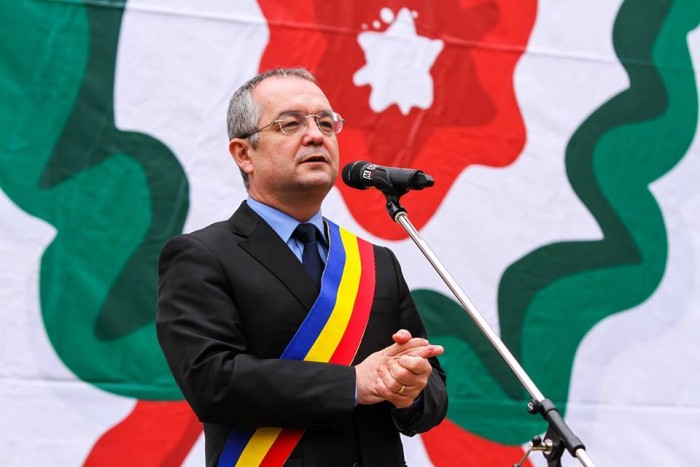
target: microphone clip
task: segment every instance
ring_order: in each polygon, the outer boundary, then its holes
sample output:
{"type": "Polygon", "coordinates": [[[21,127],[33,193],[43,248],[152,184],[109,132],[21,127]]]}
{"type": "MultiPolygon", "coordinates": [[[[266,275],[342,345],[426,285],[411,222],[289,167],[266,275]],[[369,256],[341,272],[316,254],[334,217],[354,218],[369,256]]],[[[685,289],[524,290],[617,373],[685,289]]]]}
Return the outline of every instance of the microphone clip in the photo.
{"type": "Polygon", "coordinates": [[[397,217],[400,213],[406,213],[405,208],[401,205],[399,201],[401,196],[409,190],[406,190],[402,193],[393,193],[381,192],[385,195],[386,201],[386,208],[392,220],[396,221],[397,217]]]}

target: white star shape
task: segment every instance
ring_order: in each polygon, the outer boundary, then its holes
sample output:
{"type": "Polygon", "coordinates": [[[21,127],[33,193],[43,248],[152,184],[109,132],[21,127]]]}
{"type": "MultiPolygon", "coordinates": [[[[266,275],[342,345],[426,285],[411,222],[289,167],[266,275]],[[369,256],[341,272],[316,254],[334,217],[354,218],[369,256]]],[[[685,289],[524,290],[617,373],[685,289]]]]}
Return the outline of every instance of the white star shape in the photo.
{"type": "Polygon", "coordinates": [[[430,74],[430,70],[444,46],[443,41],[417,35],[413,16],[407,8],[402,8],[393,23],[383,32],[366,31],[358,34],[358,43],[364,52],[366,64],[354,74],[353,81],[356,86],[370,85],[371,89],[369,107],[378,114],[394,103],[398,106],[402,114],[407,115],[412,107],[424,109],[430,108],[433,102],[433,92],[434,84],[430,74]]]}

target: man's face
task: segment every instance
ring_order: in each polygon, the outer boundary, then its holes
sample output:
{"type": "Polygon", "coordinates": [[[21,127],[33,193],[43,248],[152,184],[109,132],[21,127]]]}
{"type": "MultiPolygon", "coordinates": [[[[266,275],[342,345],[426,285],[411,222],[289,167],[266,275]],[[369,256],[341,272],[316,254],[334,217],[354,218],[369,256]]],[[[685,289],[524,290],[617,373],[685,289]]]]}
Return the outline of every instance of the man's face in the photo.
{"type": "MultiPolygon", "coordinates": [[[[306,129],[292,135],[287,135],[279,131],[279,126],[275,124],[259,132],[259,143],[256,149],[249,148],[249,160],[242,167],[249,175],[249,194],[258,200],[273,205],[277,199],[300,199],[312,195],[320,202],[334,184],[337,177],[339,158],[337,139],[335,134],[328,135],[321,132],[313,118],[308,118],[306,129]]],[[[296,77],[272,77],[260,82],[253,91],[253,97],[261,105],[263,112],[258,124],[260,128],[287,112],[296,111],[307,115],[332,110],[330,104],[321,89],[312,82],[296,77]]]]}

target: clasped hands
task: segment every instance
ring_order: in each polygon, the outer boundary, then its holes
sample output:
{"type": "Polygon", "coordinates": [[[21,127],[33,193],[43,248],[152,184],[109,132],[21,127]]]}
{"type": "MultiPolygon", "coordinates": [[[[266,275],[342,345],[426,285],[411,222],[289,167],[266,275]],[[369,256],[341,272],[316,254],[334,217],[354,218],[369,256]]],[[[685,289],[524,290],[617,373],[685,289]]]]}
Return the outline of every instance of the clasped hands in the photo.
{"type": "Polygon", "coordinates": [[[408,408],[420,394],[426,385],[433,368],[427,359],[443,354],[444,350],[442,346],[430,344],[428,340],[423,338],[413,338],[408,330],[398,330],[393,336],[394,344],[372,354],[355,367],[358,404],[368,405],[384,401],[388,401],[398,408],[408,408]]]}

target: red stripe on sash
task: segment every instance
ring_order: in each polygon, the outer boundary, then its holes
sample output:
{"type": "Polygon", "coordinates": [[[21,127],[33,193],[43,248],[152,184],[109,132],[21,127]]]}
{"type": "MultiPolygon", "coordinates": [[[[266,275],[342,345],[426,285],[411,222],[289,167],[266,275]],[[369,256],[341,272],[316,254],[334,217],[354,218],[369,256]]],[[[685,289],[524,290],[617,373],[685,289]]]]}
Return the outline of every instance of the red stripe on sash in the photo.
{"type": "Polygon", "coordinates": [[[373,245],[357,237],[359,253],[362,266],[358,293],[353,308],[352,314],[346,330],[334,353],[329,361],[333,363],[348,365],[351,364],[357,352],[366,328],[373,300],[376,282],[375,279],[375,269],[373,245]]]}
{"type": "Polygon", "coordinates": [[[284,464],[294,449],[304,433],[304,430],[296,429],[284,429],[274,443],[260,464],[260,467],[279,467],[284,464]]]}

